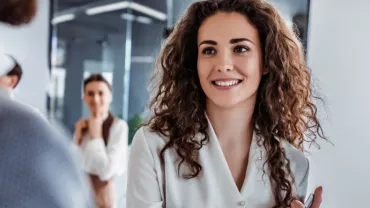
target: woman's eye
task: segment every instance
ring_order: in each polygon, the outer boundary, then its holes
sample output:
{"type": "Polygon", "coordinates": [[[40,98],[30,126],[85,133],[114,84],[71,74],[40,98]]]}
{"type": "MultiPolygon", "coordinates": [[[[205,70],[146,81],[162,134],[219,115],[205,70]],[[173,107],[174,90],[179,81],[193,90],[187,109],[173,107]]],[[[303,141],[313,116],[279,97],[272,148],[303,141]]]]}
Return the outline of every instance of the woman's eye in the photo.
{"type": "Polygon", "coordinates": [[[243,53],[249,51],[250,49],[246,47],[242,46],[237,46],[236,48],[235,46],[234,52],[239,53],[243,53]]]}
{"type": "Polygon", "coordinates": [[[203,49],[202,53],[207,55],[211,55],[215,53],[216,51],[212,48],[207,48],[203,49]]]}

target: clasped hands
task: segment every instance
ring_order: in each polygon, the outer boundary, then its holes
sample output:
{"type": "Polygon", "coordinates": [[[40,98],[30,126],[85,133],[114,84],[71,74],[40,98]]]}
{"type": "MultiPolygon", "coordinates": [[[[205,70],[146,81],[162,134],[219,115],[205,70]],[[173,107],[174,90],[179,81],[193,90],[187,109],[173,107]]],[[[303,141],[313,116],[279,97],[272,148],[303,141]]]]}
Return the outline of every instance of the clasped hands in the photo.
{"type": "Polygon", "coordinates": [[[97,113],[93,113],[90,118],[86,119],[80,119],[75,125],[75,138],[77,143],[80,144],[86,131],[88,131],[89,134],[91,139],[102,138],[102,128],[103,120],[101,116],[97,113]]]}

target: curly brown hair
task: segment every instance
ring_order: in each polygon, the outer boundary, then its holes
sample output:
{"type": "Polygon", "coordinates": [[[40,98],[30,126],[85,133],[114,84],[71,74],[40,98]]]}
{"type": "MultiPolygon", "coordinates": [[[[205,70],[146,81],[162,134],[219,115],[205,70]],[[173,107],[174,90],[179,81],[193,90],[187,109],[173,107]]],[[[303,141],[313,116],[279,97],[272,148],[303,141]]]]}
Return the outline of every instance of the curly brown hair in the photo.
{"type": "Polygon", "coordinates": [[[188,178],[194,178],[201,172],[202,167],[197,160],[198,151],[209,141],[207,118],[205,114],[206,96],[201,87],[197,71],[197,33],[203,21],[217,12],[235,12],[245,15],[248,19],[258,30],[262,47],[264,68],[268,69],[269,73],[263,76],[259,87],[255,109],[253,114],[254,130],[258,136],[257,143],[267,151],[267,158],[264,164],[269,166],[269,176],[273,189],[275,204],[274,208],[283,207],[288,207],[291,201],[295,197],[293,191],[294,178],[290,166],[290,162],[281,144],[275,137],[286,140],[300,150],[304,151],[303,141],[315,143],[318,137],[326,139],[321,127],[317,114],[317,108],[313,102],[314,95],[311,86],[311,73],[306,64],[301,44],[293,30],[288,27],[276,9],[264,0],[206,0],[193,3],[168,37],[158,59],[157,69],[152,81],[158,82],[157,90],[150,104],[154,112],[147,124],[152,131],[157,132],[169,138],[160,155],[161,161],[164,162],[163,154],[168,148],[173,148],[181,159],[177,169],[183,164],[189,166],[190,174],[182,176],[188,178]],[[196,137],[199,132],[202,136],[201,140],[196,137]]]}
{"type": "Polygon", "coordinates": [[[16,26],[29,23],[34,17],[36,13],[37,7],[37,0],[1,0],[0,3],[0,22],[8,23],[8,24],[12,25],[16,25],[16,26]]]}

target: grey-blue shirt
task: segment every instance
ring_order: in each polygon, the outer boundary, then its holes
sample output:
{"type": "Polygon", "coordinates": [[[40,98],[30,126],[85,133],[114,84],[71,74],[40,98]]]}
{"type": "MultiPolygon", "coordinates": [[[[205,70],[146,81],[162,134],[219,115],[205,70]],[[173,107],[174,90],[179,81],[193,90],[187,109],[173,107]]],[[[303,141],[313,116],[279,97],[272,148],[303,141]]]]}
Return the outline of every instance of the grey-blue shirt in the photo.
{"type": "Polygon", "coordinates": [[[79,169],[76,160],[76,156],[69,143],[70,139],[67,138],[38,115],[17,102],[9,99],[6,96],[0,95],[0,208],[76,208],[95,207],[92,202],[91,191],[87,179],[79,169]]]}

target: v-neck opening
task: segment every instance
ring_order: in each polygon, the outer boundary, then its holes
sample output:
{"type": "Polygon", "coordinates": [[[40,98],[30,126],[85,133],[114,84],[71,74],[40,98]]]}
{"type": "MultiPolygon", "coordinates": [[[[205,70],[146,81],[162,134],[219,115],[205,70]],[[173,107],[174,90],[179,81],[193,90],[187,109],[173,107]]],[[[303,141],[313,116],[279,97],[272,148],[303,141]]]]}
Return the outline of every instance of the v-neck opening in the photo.
{"type": "Polygon", "coordinates": [[[248,177],[250,172],[249,170],[251,167],[253,153],[252,151],[252,147],[254,140],[255,135],[253,131],[253,133],[252,140],[250,144],[248,158],[248,162],[247,166],[245,170],[245,174],[242,185],[240,191],[237,184],[233,176],[229,165],[226,159],[226,157],[223,151],[220,143],[209,119],[208,120],[210,137],[211,137],[217,148],[218,152],[220,152],[219,156],[221,157],[221,161],[226,170],[225,169],[227,179],[232,185],[235,192],[239,194],[239,198],[245,194],[245,191],[247,184],[248,177]]]}

